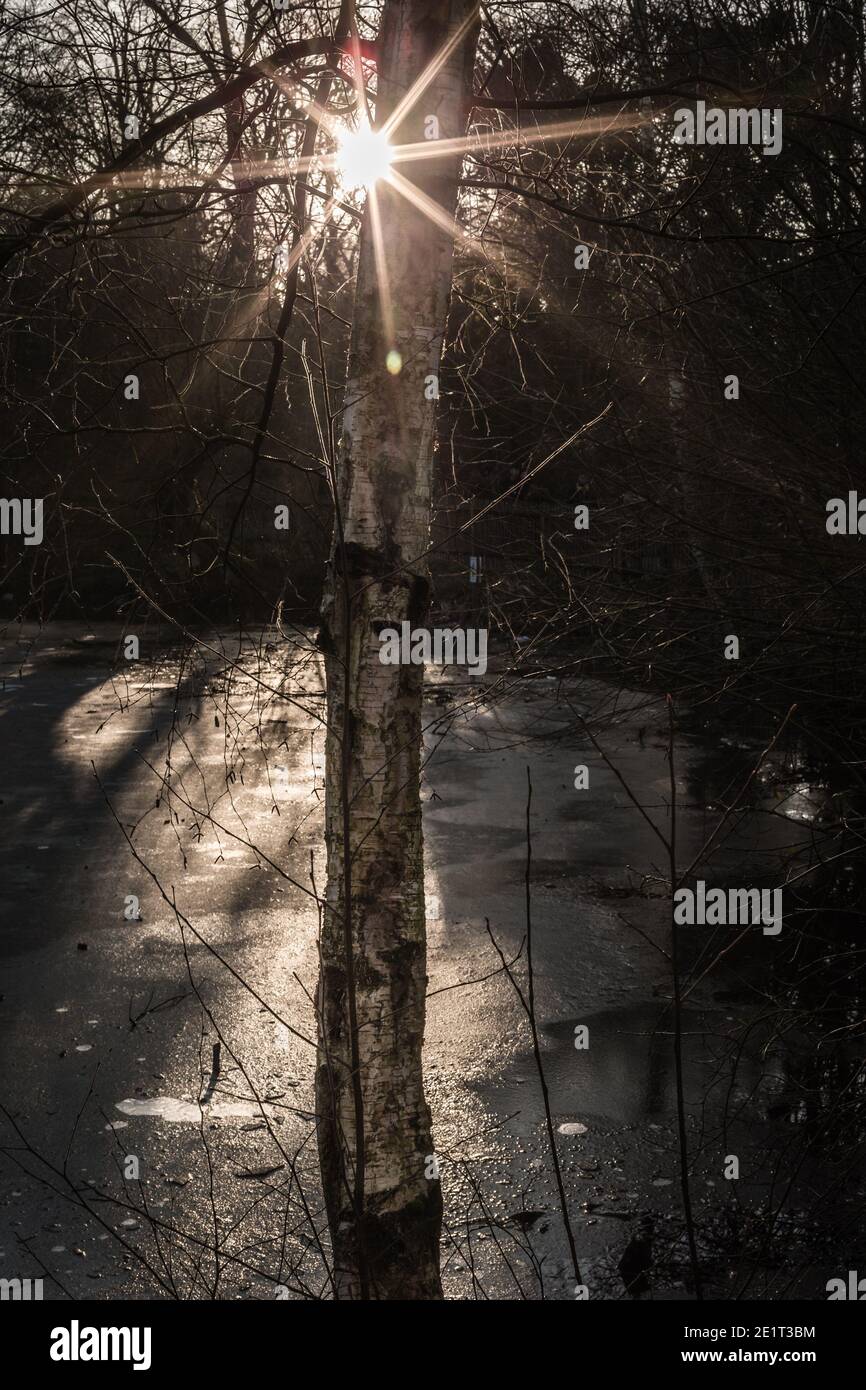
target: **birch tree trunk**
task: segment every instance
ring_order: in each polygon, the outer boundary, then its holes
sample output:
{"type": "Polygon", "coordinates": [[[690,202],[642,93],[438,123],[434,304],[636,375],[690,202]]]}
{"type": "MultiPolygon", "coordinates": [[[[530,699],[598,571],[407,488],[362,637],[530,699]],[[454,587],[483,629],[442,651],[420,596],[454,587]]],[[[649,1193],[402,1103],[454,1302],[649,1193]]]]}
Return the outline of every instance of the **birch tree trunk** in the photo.
{"type": "MultiPolygon", "coordinates": [[[[381,664],[379,628],[425,621],[429,588],[427,576],[435,406],[424,383],[437,372],[451,289],[453,239],[392,187],[381,182],[368,198],[361,236],[352,337],[337,465],[336,526],[319,640],[325,652],[328,693],[326,768],[327,903],[322,923],[317,1084],[319,1152],[334,1255],[338,1299],[440,1299],[439,1249],[442,1203],[421,1066],[427,980],[420,785],[422,666],[381,664]],[[385,360],[397,352],[403,368],[392,375],[385,360]]],[[[381,124],[474,7],[464,0],[386,0],[377,50],[378,78],[377,123],[381,124]]],[[[473,28],[392,134],[392,144],[425,140],[425,117],[436,116],[441,140],[463,133],[475,40],[473,28]]],[[[452,158],[406,164],[400,172],[450,217],[455,209],[459,162],[452,158]]]]}

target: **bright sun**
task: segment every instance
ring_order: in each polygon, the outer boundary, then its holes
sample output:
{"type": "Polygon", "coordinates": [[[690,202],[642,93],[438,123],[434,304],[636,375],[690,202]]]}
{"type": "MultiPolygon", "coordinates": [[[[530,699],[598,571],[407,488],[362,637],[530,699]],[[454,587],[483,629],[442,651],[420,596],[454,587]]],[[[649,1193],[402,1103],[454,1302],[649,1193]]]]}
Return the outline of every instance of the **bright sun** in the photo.
{"type": "Polygon", "coordinates": [[[393,153],[385,135],[364,123],[355,130],[348,130],[339,138],[337,154],[337,166],[343,184],[349,188],[369,187],[387,175],[390,169],[393,153]]]}

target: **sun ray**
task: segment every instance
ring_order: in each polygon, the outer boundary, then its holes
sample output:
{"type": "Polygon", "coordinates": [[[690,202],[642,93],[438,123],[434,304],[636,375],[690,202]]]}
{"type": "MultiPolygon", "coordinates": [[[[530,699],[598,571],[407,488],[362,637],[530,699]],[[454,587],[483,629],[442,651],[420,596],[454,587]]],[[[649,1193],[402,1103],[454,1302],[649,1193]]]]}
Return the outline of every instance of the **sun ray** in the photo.
{"type": "Polygon", "coordinates": [[[480,6],[475,6],[447,40],[440,51],[431,61],[400,100],[394,110],[381,127],[386,136],[395,130],[406,114],[416,103],[425,90],[429,87],[478,17],[480,6]]]}
{"type": "Polygon", "coordinates": [[[421,141],[394,147],[393,164],[400,164],[462,156],[478,152],[491,152],[516,144],[524,145],[539,144],[578,136],[592,138],[625,129],[631,129],[649,122],[654,118],[644,113],[622,113],[618,116],[578,118],[564,122],[550,123],[525,129],[511,129],[430,141],[421,141]]]}
{"type": "Polygon", "coordinates": [[[366,119],[369,123],[369,107],[366,88],[363,76],[363,62],[360,51],[360,39],[356,19],[353,14],[351,25],[351,35],[350,39],[352,63],[352,82],[355,90],[357,107],[361,119],[366,119]]]}
{"type": "Polygon", "coordinates": [[[388,180],[407,200],[423,213],[452,239],[461,241],[475,249],[481,249],[481,242],[476,238],[453,217],[423,191],[392,168],[388,180]]]}
{"type": "MultiPolygon", "coordinates": [[[[334,116],[312,98],[308,98],[306,107],[304,109],[307,116],[312,118],[335,138],[341,128],[340,124],[334,116]]],[[[258,65],[262,72],[272,80],[280,89],[286,95],[294,98],[299,90],[299,84],[288,77],[278,69],[267,59],[263,59],[258,65]]]]}
{"type": "Polygon", "coordinates": [[[328,199],[322,213],[320,222],[308,224],[289,257],[286,269],[286,274],[290,273],[296,264],[307,251],[310,245],[317,237],[323,233],[340,203],[339,198],[335,195],[328,199]]]}
{"type": "Polygon", "coordinates": [[[379,297],[385,341],[389,350],[394,349],[396,345],[395,323],[386,258],[377,189],[374,184],[369,191],[369,198],[372,236],[377,276],[379,297]]]}

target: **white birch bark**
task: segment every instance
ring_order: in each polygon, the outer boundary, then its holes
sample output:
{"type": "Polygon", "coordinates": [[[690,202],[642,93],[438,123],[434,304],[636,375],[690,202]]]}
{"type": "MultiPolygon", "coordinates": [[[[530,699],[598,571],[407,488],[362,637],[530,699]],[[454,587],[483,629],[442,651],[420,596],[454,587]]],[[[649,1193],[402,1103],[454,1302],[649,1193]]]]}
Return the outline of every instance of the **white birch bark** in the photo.
{"type": "MultiPolygon", "coordinates": [[[[439,1245],[442,1204],[421,1067],[426,985],[426,945],[419,777],[423,667],[381,664],[378,628],[425,620],[435,404],[425,396],[425,380],[437,373],[451,287],[453,239],[395,190],[380,183],[377,190],[382,249],[377,266],[370,198],[363,221],[348,375],[337,467],[338,514],[320,640],[327,657],[328,719],[326,762],[327,905],[322,925],[317,1086],[320,1157],[340,1298],[413,1299],[440,1298],[439,1245]],[[389,375],[385,358],[396,350],[403,360],[399,374],[389,375]],[[382,296],[389,292],[394,320],[390,330],[382,296]],[[346,839],[351,847],[349,875],[344,856],[346,839]]],[[[466,0],[386,0],[378,47],[378,124],[383,121],[473,8],[466,0]]],[[[442,140],[463,133],[475,33],[457,49],[391,138],[394,144],[425,140],[425,116],[436,115],[442,140]]],[[[454,211],[459,163],[451,159],[405,165],[401,172],[450,216],[454,211]]]]}

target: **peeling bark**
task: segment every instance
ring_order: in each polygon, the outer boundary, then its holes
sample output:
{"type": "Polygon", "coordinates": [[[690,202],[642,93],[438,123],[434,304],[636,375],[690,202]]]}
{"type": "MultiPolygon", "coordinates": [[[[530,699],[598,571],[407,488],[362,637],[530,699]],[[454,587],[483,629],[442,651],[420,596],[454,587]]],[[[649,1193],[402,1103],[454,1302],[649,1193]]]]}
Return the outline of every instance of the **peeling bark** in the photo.
{"type": "MultiPolygon", "coordinates": [[[[382,665],[378,632],[383,625],[424,622],[429,590],[424,552],[428,546],[436,401],[425,399],[425,378],[437,372],[451,290],[452,239],[394,189],[380,184],[377,193],[383,259],[377,268],[370,198],[364,218],[336,485],[337,521],[321,627],[329,691],[326,766],[327,903],[322,927],[317,1084],[320,1159],[334,1252],[337,1298],[440,1299],[439,1251],[442,1205],[439,1178],[428,1176],[434,1151],[421,1067],[427,980],[420,785],[422,667],[382,665]],[[394,323],[389,333],[380,295],[388,283],[394,323]],[[389,351],[400,352],[403,370],[391,376],[384,365],[389,351]]],[[[382,122],[473,8],[463,0],[387,0],[378,47],[378,123],[382,122]]],[[[392,136],[393,143],[423,140],[425,116],[436,114],[442,139],[463,133],[475,46],[472,30],[392,136]]],[[[458,164],[445,159],[407,165],[404,174],[451,217],[456,203],[458,164]]]]}

